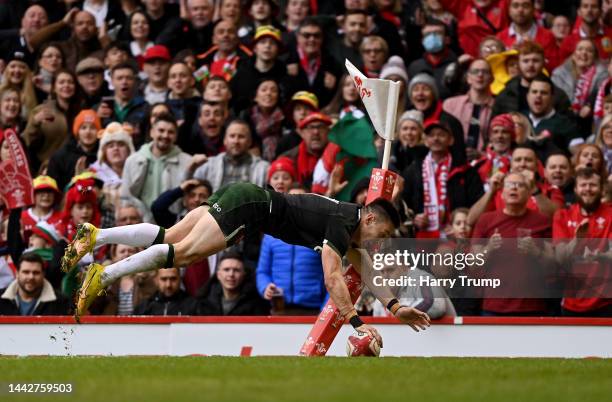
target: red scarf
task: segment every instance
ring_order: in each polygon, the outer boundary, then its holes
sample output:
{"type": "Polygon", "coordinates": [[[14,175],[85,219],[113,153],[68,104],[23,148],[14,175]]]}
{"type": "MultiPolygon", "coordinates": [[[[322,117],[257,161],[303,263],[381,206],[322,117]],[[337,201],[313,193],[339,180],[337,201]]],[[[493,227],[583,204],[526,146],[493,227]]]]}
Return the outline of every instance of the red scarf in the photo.
{"type": "Polygon", "coordinates": [[[401,20],[397,15],[390,11],[383,11],[379,13],[381,14],[380,15],[383,19],[388,21],[392,23],[398,29],[401,25],[401,20]]]}
{"type": "Polygon", "coordinates": [[[589,90],[591,88],[596,72],[596,67],[597,66],[593,65],[578,78],[574,91],[574,94],[572,102],[572,108],[575,112],[579,112],[583,106],[588,104],[589,90]]]}
{"type": "Polygon", "coordinates": [[[424,193],[424,212],[428,218],[429,224],[426,232],[432,232],[439,231],[442,225],[448,221],[449,211],[447,188],[447,184],[452,160],[450,153],[434,167],[435,164],[430,152],[423,161],[422,168],[422,174],[424,193]]]}
{"type": "Polygon", "coordinates": [[[299,146],[298,150],[297,163],[297,168],[298,180],[300,184],[302,184],[310,182],[316,165],[319,159],[319,157],[312,154],[308,151],[306,145],[304,141],[302,141],[299,146]]]}
{"type": "Polygon", "coordinates": [[[426,117],[423,123],[423,127],[425,127],[429,124],[435,122],[439,122],[440,118],[440,116],[443,110],[441,101],[438,101],[435,107],[434,111],[430,116],[426,116],[426,117]]]}
{"type": "Polygon", "coordinates": [[[299,46],[297,49],[301,67],[302,67],[306,74],[310,85],[312,85],[315,79],[321,65],[321,55],[317,56],[314,60],[309,60],[307,56],[299,46]]]}
{"type": "Polygon", "coordinates": [[[220,58],[213,61],[210,66],[210,76],[218,76],[222,77],[229,82],[232,78],[236,72],[237,68],[237,64],[240,58],[236,53],[235,53],[225,58],[220,58]]]}
{"type": "Polygon", "coordinates": [[[251,120],[255,126],[256,135],[262,140],[262,155],[263,159],[270,161],[274,160],[277,145],[282,133],[282,122],[284,118],[284,115],[282,111],[278,106],[269,114],[263,113],[256,104],[251,109],[250,114],[251,120]]]}
{"type": "Polygon", "coordinates": [[[438,66],[445,60],[447,56],[449,51],[448,49],[444,49],[442,53],[436,54],[424,53],[424,57],[427,62],[434,68],[438,66]]]}
{"type": "Polygon", "coordinates": [[[380,73],[378,72],[371,71],[367,69],[368,68],[364,66],[364,74],[369,78],[378,78],[380,77],[380,73]]]}
{"type": "Polygon", "coordinates": [[[607,95],[609,93],[610,85],[612,82],[612,78],[607,78],[604,82],[599,88],[595,102],[594,113],[594,117],[598,119],[603,119],[604,115],[604,99],[607,95]]]}

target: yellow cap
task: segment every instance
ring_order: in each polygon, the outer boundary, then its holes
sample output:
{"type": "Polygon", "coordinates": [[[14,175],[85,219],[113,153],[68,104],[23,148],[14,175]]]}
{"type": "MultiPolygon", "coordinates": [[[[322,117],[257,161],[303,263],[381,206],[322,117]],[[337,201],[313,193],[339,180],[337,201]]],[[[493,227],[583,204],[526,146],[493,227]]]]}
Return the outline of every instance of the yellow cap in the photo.
{"type": "Polygon", "coordinates": [[[269,25],[265,25],[257,28],[254,37],[253,41],[256,42],[260,39],[266,37],[270,37],[274,39],[279,43],[282,43],[281,34],[280,30],[277,29],[273,26],[269,25]]]}
{"type": "Polygon", "coordinates": [[[317,96],[313,93],[306,91],[298,91],[291,97],[291,102],[301,102],[306,104],[312,107],[313,109],[318,110],[319,108],[319,102],[317,96]]]}
{"type": "Polygon", "coordinates": [[[60,192],[57,184],[56,180],[49,176],[44,175],[40,175],[33,179],[33,191],[49,189],[54,191],[58,193],[60,192]]]}

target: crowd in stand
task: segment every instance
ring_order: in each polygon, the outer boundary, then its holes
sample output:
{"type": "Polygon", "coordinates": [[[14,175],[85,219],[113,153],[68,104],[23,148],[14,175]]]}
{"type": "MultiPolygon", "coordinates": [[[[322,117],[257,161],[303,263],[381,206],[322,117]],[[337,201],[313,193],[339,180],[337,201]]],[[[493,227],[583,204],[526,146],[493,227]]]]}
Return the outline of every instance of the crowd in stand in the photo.
{"type": "MultiPolygon", "coordinates": [[[[584,282],[571,296],[552,298],[449,298],[442,292],[406,296],[406,301],[437,316],[446,314],[612,316],[611,284],[612,185],[612,2],[597,0],[57,0],[0,1],[0,175],[6,175],[13,154],[6,139],[10,130],[16,132],[28,161],[34,195],[33,205],[17,208],[0,200],[0,315],[68,314],[84,268],[91,262],[116,262],[140,251],[124,245],[98,248],[67,275],[59,269],[60,258],[80,223],[89,222],[103,228],[149,221],[168,228],[226,184],[245,181],[290,194],[313,192],[347,202],[365,203],[371,169],[381,165],[383,142],[374,131],[353,82],[343,65],[347,58],[368,77],[393,80],[401,83],[390,169],[400,175],[392,198],[403,219],[397,237],[440,240],[440,250],[486,250],[496,275],[518,283],[529,280],[533,262],[575,262],[584,282]],[[518,239],[515,260],[495,256],[504,239],[518,239]],[[545,246],[537,246],[536,240],[549,238],[545,246]]],[[[220,315],[317,314],[327,298],[320,258],[315,251],[267,236],[250,236],[229,251],[190,265],[120,278],[92,307],[91,314],[132,315],[220,315]]],[[[360,302],[361,313],[385,314],[365,293],[360,302]]],[[[436,266],[427,268],[427,275],[445,276],[436,266]]]]}

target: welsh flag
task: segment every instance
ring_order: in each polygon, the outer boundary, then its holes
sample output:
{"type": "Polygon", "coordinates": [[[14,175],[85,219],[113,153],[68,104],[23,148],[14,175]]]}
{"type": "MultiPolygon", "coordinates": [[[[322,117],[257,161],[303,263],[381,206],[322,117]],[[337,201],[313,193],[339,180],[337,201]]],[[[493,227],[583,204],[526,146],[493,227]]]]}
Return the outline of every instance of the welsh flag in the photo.
{"type": "Polygon", "coordinates": [[[329,134],[329,143],[314,169],[312,192],[324,194],[328,187],[334,166],[338,164],[344,167],[344,176],[343,181],[348,181],[348,185],[339,193],[333,197],[341,201],[350,201],[350,194],[356,183],[363,178],[369,177],[373,168],[377,167],[377,153],[374,143],[374,130],[360,110],[355,110],[345,114],[332,128],[329,134]]]}
{"type": "Polygon", "coordinates": [[[399,95],[400,83],[387,80],[368,78],[363,74],[346,58],[345,65],[349,73],[355,84],[369,116],[376,131],[383,139],[391,141],[395,139],[395,125],[399,95]]]}

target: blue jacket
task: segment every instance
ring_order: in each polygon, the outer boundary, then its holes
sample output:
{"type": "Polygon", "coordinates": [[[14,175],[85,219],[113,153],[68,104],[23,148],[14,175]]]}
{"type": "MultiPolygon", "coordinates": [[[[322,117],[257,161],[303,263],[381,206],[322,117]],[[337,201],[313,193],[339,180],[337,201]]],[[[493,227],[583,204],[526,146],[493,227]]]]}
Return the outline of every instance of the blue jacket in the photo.
{"type": "Polygon", "coordinates": [[[320,255],[313,250],[306,247],[291,245],[266,234],[262,242],[256,276],[258,291],[262,296],[268,284],[272,282],[278,287],[283,289],[285,303],[298,305],[309,308],[320,308],[327,297],[320,255]]]}

